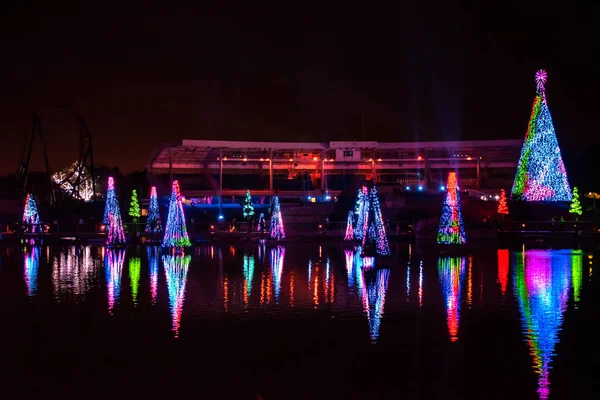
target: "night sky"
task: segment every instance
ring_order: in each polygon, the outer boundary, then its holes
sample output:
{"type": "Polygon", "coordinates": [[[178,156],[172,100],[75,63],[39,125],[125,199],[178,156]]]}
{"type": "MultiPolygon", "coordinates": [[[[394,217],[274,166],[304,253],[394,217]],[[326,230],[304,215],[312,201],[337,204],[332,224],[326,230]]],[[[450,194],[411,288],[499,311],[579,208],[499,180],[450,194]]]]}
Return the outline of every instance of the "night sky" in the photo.
{"type": "MultiPolygon", "coordinates": [[[[74,117],[51,106],[61,103],[82,114],[94,138],[96,163],[119,167],[124,172],[143,169],[153,148],[160,142],[181,139],[276,140],[318,141],[362,139],[362,116],[364,112],[366,140],[391,141],[524,138],[535,91],[534,73],[540,68],[548,70],[547,97],[562,150],[574,155],[581,151],[581,143],[598,144],[597,72],[594,12],[567,2],[531,2],[531,8],[505,2],[436,3],[399,2],[377,6],[364,2],[320,2],[317,8],[301,2],[227,2],[229,7],[220,10],[203,6],[170,8],[153,6],[108,8],[102,2],[95,6],[71,5],[4,9],[0,17],[1,45],[0,130],[4,141],[0,149],[0,173],[14,173],[31,124],[32,113],[40,112],[48,144],[51,169],[60,169],[78,158],[78,130],[74,117]]],[[[33,167],[42,167],[40,151],[34,157],[33,167]]]]}

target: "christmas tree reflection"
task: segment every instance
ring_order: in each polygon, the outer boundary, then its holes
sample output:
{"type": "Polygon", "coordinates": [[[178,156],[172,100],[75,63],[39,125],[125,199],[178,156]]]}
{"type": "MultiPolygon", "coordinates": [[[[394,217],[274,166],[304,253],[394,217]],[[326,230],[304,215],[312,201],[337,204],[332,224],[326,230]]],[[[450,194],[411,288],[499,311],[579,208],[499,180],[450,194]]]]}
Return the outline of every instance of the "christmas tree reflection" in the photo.
{"type": "Polygon", "coordinates": [[[188,269],[191,260],[191,256],[179,255],[167,255],[163,257],[163,261],[167,283],[172,321],[172,329],[176,337],[178,337],[184,301],[188,269]]]}
{"type": "Polygon", "coordinates": [[[108,311],[112,314],[115,304],[119,303],[122,273],[125,256],[125,250],[121,250],[106,248],[105,253],[105,271],[107,284],[108,302],[108,311]]]}
{"type": "Polygon", "coordinates": [[[27,289],[28,296],[35,296],[37,289],[37,281],[39,265],[39,254],[40,250],[38,246],[33,246],[29,247],[24,247],[24,277],[27,289]]]}
{"type": "Polygon", "coordinates": [[[460,308],[462,289],[466,266],[466,257],[438,257],[438,269],[439,277],[442,288],[447,316],[447,322],[450,339],[453,343],[458,340],[458,336],[460,316],[460,308]]]}
{"type": "Polygon", "coordinates": [[[563,321],[563,315],[566,310],[571,282],[572,255],[570,251],[537,250],[517,253],[515,258],[514,279],[515,294],[520,308],[523,333],[530,348],[530,353],[533,357],[533,367],[538,377],[538,387],[537,391],[540,399],[547,399],[550,394],[550,387],[549,374],[556,345],[559,341],[559,334],[563,321]]]}

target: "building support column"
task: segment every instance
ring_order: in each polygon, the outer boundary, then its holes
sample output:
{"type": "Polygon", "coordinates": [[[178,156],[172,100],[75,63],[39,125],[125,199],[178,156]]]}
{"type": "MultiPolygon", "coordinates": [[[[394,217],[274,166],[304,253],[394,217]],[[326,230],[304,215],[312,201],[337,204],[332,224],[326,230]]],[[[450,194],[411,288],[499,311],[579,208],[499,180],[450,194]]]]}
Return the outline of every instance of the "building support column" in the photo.
{"type": "Polygon", "coordinates": [[[273,191],[273,150],[271,149],[269,153],[269,189],[272,193],[273,191]]]}
{"type": "Polygon", "coordinates": [[[219,149],[219,162],[220,160],[219,167],[219,196],[221,196],[223,189],[223,154],[222,149],[219,149]]]}
{"type": "Polygon", "coordinates": [[[480,171],[480,158],[477,159],[476,170],[476,184],[477,188],[481,188],[480,171]]]}
{"type": "Polygon", "coordinates": [[[172,187],[173,179],[173,171],[172,152],[172,147],[170,144],[169,151],[169,167],[170,181],[172,187]]]}

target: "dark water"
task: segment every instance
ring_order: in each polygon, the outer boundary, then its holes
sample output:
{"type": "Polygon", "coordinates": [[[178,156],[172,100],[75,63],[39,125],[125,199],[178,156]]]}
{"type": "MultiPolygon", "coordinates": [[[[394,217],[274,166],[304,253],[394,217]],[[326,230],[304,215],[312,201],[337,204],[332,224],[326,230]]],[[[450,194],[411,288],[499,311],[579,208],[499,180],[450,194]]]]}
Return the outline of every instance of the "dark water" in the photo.
{"type": "Polygon", "coordinates": [[[237,247],[205,245],[191,249],[183,256],[163,256],[154,248],[130,248],[126,251],[111,251],[95,247],[0,247],[0,373],[2,398],[32,398],[54,396],[58,398],[174,398],[181,395],[196,398],[275,399],[370,398],[447,399],[550,399],[595,398],[600,392],[599,300],[600,296],[593,256],[580,250],[528,250],[516,252],[486,247],[464,257],[441,257],[432,249],[403,246],[394,248],[392,257],[384,260],[364,260],[339,245],[291,244],[272,248],[255,245],[237,247]]]}

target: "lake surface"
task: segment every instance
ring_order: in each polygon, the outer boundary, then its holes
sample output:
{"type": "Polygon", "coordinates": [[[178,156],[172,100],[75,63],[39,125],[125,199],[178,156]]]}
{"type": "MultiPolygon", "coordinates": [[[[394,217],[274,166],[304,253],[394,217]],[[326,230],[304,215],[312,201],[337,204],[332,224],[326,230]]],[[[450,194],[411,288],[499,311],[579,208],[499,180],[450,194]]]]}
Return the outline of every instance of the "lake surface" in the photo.
{"type": "Polygon", "coordinates": [[[431,248],[396,244],[389,259],[363,259],[351,249],[338,244],[323,245],[299,243],[276,247],[203,245],[187,250],[185,255],[163,256],[159,248],[139,246],[117,251],[91,246],[0,247],[0,373],[2,398],[125,398],[154,398],[311,399],[386,398],[429,399],[594,399],[600,392],[600,292],[594,256],[580,250],[479,249],[464,257],[443,257],[431,248]]]}

